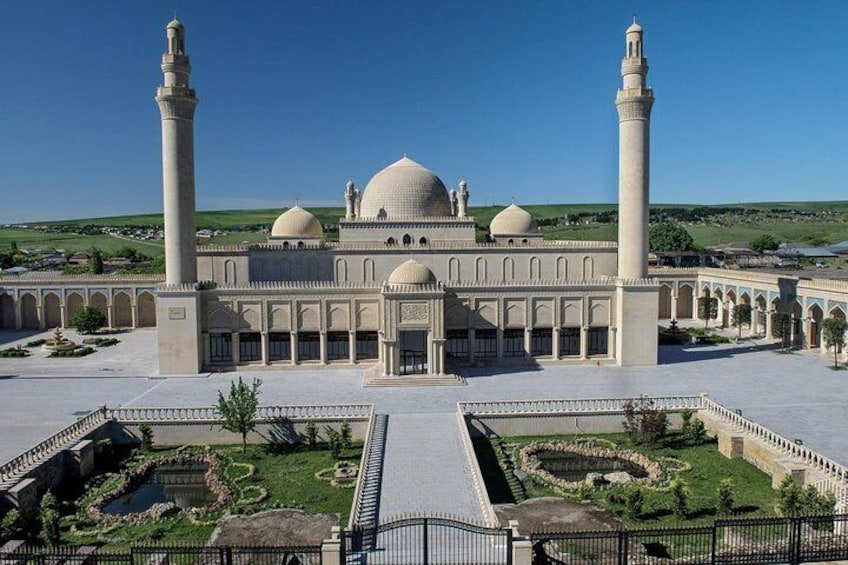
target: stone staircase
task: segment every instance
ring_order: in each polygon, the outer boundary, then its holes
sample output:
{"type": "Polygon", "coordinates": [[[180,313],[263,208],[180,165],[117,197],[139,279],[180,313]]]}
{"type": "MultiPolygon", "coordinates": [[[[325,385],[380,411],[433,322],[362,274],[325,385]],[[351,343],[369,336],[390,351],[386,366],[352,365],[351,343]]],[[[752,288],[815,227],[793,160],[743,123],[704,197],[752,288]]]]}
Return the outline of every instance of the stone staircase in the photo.
{"type": "Polygon", "coordinates": [[[365,458],[360,496],[360,502],[356,509],[356,513],[354,517],[354,523],[358,525],[376,523],[379,513],[381,484],[382,480],[385,445],[389,416],[385,414],[375,414],[367,453],[365,458]]]}

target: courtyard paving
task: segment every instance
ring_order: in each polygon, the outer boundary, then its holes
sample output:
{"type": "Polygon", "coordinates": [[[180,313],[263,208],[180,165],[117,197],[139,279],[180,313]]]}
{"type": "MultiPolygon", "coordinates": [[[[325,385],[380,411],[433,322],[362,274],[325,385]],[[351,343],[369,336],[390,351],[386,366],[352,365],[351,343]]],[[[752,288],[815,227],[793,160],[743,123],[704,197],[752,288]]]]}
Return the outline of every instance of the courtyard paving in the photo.
{"type": "MultiPolygon", "coordinates": [[[[393,421],[398,444],[390,443],[389,453],[420,461],[433,454],[434,467],[396,460],[397,474],[386,467],[387,488],[413,493],[416,484],[450,476],[447,472],[463,474],[461,467],[444,467],[440,445],[446,441],[443,426],[459,400],[488,400],[696,394],[701,392],[788,437],[801,439],[809,446],[847,465],[848,461],[848,372],[828,369],[829,357],[812,353],[776,354],[765,342],[693,347],[662,346],[660,366],[637,368],[592,365],[472,369],[464,372],[469,386],[433,387],[363,388],[361,369],[303,368],[279,371],[253,370],[188,377],[161,378],[155,374],[155,331],[138,331],[118,336],[122,343],[81,359],[0,359],[0,462],[9,459],[98,405],[150,406],[213,405],[219,391],[240,375],[262,378],[262,404],[375,403],[379,412],[390,414],[389,435],[391,439],[393,421]],[[416,432],[418,440],[404,445],[403,434],[416,432]]],[[[460,503],[449,488],[437,497],[408,498],[405,504],[395,503],[401,499],[386,495],[380,514],[430,510],[463,514],[480,511],[468,501],[460,503]]],[[[4,341],[13,345],[18,342],[7,337],[4,341]]],[[[458,477],[457,486],[466,482],[458,477]]]]}

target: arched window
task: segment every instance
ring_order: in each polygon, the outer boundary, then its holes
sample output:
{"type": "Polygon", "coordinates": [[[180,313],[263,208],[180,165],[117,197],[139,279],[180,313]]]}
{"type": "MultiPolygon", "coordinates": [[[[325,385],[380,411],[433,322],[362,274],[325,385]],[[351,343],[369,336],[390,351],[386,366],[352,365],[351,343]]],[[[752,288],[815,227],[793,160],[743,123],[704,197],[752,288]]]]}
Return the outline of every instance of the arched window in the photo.
{"type": "Polygon", "coordinates": [[[628,42],[628,57],[632,57],[633,55],[633,44],[632,42],[628,42]]]}
{"type": "Polygon", "coordinates": [[[528,239],[523,239],[522,242],[522,244],[527,245],[528,243],[528,239]]]}
{"type": "Polygon", "coordinates": [[[288,249],[289,247],[290,246],[288,241],[284,241],[286,242],[283,242],[283,247],[284,249],[288,249]]]}
{"type": "Polygon", "coordinates": [[[297,246],[300,250],[300,248],[304,248],[304,244],[303,241],[299,241],[297,244],[297,246]]]}
{"type": "Polygon", "coordinates": [[[396,240],[392,237],[389,237],[386,242],[388,246],[389,245],[394,245],[396,244],[396,240]]]}
{"type": "Polygon", "coordinates": [[[507,245],[512,245],[514,244],[514,240],[513,239],[509,239],[507,243],[509,244],[507,245]]]}
{"type": "Polygon", "coordinates": [[[409,234],[405,234],[403,237],[403,245],[410,245],[412,242],[412,238],[409,234]]]}
{"type": "Polygon", "coordinates": [[[428,241],[426,237],[421,237],[419,241],[419,244],[422,245],[427,245],[428,243],[428,241]]]}

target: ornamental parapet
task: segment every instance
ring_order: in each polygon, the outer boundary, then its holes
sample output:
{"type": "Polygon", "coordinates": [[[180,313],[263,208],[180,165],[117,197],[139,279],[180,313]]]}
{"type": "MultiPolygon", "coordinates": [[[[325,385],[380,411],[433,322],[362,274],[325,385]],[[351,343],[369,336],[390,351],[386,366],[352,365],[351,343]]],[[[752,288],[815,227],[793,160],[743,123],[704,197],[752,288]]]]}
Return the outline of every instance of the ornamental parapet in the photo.
{"type": "Polygon", "coordinates": [[[20,283],[24,285],[34,282],[47,282],[54,283],[71,282],[75,284],[82,284],[89,283],[93,284],[112,283],[144,283],[155,284],[165,280],[165,274],[104,274],[100,275],[88,274],[77,274],[69,275],[58,273],[53,274],[39,273],[29,273],[21,275],[8,275],[0,274],[0,280],[5,285],[20,283]]]}
{"type": "MultiPolygon", "coordinates": [[[[622,96],[620,91],[620,93],[615,102],[619,117],[620,122],[631,120],[649,120],[652,107],[654,100],[652,96],[622,96]]],[[[630,90],[642,90],[640,89],[627,89],[630,90]]]]}
{"type": "Polygon", "coordinates": [[[574,287],[599,286],[615,287],[617,279],[614,277],[606,276],[584,279],[518,279],[505,281],[499,280],[476,281],[474,280],[446,281],[445,284],[448,288],[497,288],[502,287],[506,288],[523,287],[531,288],[546,287],[563,287],[567,286],[571,291],[574,287]]]}
{"type": "Polygon", "coordinates": [[[350,290],[363,289],[376,291],[380,289],[381,282],[370,282],[350,281],[346,282],[324,281],[254,281],[246,284],[230,284],[214,283],[208,290],[219,290],[223,291],[238,290],[342,290],[350,290]]]}
{"type": "MultiPolygon", "coordinates": [[[[105,408],[106,417],[120,423],[138,423],[147,422],[165,423],[216,422],[221,420],[221,416],[216,406],[204,406],[200,407],[135,407],[105,408]]],[[[297,405],[261,406],[257,408],[257,420],[265,422],[283,420],[338,419],[366,419],[371,417],[373,410],[373,404],[333,404],[329,405],[297,405]]]]}
{"type": "Polygon", "coordinates": [[[434,216],[430,217],[412,216],[395,216],[393,217],[359,217],[350,219],[342,218],[339,220],[339,224],[347,224],[352,225],[368,223],[375,223],[386,224],[399,223],[408,224],[412,223],[417,224],[439,224],[446,223],[469,224],[475,224],[474,218],[469,216],[463,218],[452,216],[434,216]]]}
{"type": "Polygon", "coordinates": [[[616,279],[616,286],[625,287],[659,287],[659,281],[655,278],[645,277],[647,278],[620,278],[616,279]]]}
{"type": "Polygon", "coordinates": [[[557,414],[567,414],[591,412],[596,413],[623,412],[627,404],[637,405],[644,400],[653,402],[653,407],[657,409],[664,409],[668,411],[677,411],[685,409],[696,410],[702,408],[702,396],[690,395],[676,396],[601,398],[549,400],[495,401],[458,402],[458,409],[462,414],[474,416],[557,414]]]}

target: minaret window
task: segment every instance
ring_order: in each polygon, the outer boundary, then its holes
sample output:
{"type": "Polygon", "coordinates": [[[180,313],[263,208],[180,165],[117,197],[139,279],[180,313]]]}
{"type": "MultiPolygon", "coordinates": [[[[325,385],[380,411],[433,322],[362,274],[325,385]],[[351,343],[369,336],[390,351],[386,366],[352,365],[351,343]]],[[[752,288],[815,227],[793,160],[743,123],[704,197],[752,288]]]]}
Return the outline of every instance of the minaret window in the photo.
{"type": "Polygon", "coordinates": [[[632,42],[628,42],[628,57],[632,57],[633,55],[633,44],[632,42]]]}
{"type": "Polygon", "coordinates": [[[419,244],[422,245],[427,245],[428,243],[428,241],[426,237],[421,237],[419,241],[419,244]]]}

